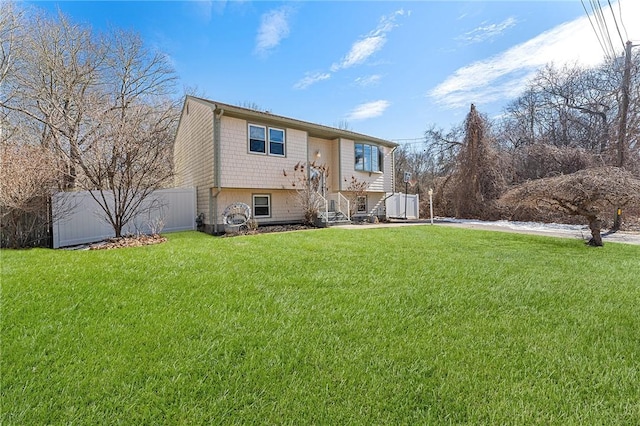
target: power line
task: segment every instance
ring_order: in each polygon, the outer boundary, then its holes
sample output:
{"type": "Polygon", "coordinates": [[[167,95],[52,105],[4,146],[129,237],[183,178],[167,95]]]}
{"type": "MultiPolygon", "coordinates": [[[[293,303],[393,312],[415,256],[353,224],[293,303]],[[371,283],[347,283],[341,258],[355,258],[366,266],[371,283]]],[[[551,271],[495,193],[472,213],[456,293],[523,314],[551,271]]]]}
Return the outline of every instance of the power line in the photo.
{"type": "Polygon", "coordinates": [[[392,139],[390,140],[396,142],[413,141],[424,141],[425,139],[425,137],[417,137],[415,138],[404,138],[392,139]]]}
{"type": "Polygon", "coordinates": [[[581,3],[589,21],[598,41],[606,57],[607,55],[608,57],[608,53],[603,43],[600,38],[600,36],[597,31],[589,13],[584,3],[584,0],[581,0],[581,3]]]}
{"type": "Polygon", "coordinates": [[[610,34],[602,8],[599,0],[591,0],[592,8],[594,12],[600,31],[603,37],[603,41],[611,51],[611,57],[613,58],[616,56],[615,49],[611,40],[610,34]]]}
{"type": "Polygon", "coordinates": [[[622,13],[621,4],[622,0],[618,0],[618,5],[620,18],[621,24],[625,33],[625,38],[628,39],[628,33],[624,24],[624,22],[622,18],[622,13]]]}
{"type": "MultiPolygon", "coordinates": [[[[622,42],[623,49],[625,48],[625,44],[619,28],[618,25],[616,17],[612,7],[611,2],[610,0],[607,0],[610,8],[611,12],[616,28],[617,31],[620,38],[621,44],[622,42]]],[[[622,21],[622,17],[620,14],[620,18],[622,21]]]]}

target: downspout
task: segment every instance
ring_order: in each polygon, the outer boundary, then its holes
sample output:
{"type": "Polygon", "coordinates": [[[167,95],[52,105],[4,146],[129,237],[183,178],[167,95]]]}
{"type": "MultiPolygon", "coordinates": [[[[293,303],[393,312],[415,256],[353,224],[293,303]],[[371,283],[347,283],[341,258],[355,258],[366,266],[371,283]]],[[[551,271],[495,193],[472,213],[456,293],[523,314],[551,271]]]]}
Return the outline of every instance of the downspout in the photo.
{"type": "Polygon", "coordinates": [[[216,112],[216,108],[211,108],[214,115],[213,143],[214,159],[213,173],[215,192],[210,198],[210,217],[213,218],[214,234],[218,234],[218,213],[217,198],[221,191],[221,174],[220,143],[220,136],[221,118],[224,113],[224,109],[220,109],[218,114],[216,112]]]}
{"type": "Polygon", "coordinates": [[[390,175],[391,179],[391,190],[392,196],[395,192],[395,175],[396,177],[395,170],[395,151],[398,147],[397,146],[392,148],[390,155],[391,155],[391,162],[390,160],[391,167],[391,171],[390,175]]]}
{"type": "Polygon", "coordinates": [[[338,155],[338,192],[340,192],[340,194],[343,189],[342,172],[342,146],[341,141],[342,143],[342,138],[338,138],[338,151],[337,149],[338,155]]]}

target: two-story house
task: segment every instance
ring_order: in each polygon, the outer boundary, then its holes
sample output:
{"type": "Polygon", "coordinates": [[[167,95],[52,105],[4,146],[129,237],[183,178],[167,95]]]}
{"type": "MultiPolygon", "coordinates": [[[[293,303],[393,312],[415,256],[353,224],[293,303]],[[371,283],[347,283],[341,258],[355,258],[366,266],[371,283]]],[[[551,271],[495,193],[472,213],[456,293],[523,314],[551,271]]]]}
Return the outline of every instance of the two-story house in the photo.
{"type": "Polygon", "coordinates": [[[321,211],[345,211],[345,200],[350,200],[349,211],[360,216],[384,215],[384,199],[394,188],[393,156],[397,143],[353,132],[190,96],[186,96],[174,144],[174,162],[177,187],[195,187],[197,192],[197,211],[207,232],[215,233],[224,231],[223,212],[228,205],[239,202],[250,206],[253,217],[261,224],[295,223],[303,221],[304,211],[299,199],[301,166],[304,174],[321,173],[321,184],[316,187],[322,201],[321,211]],[[351,192],[355,182],[359,184],[357,193],[351,192]]]}

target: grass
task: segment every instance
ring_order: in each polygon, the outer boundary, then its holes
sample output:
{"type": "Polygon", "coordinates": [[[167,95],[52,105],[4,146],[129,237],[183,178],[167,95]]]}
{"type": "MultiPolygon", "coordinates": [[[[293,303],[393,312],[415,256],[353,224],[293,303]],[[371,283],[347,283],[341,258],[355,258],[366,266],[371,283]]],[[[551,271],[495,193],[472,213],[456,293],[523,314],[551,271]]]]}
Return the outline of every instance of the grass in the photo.
{"type": "Polygon", "coordinates": [[[609,243],[602,249],[587,248],[577,240],[422,226],[416,227],[356,230],[337,229],[216,239],[200,233],[171,234],[166,244],[117,250],[75,252],[46,250],[2,251],[1,388],[1,424],[479,424],[639,424],[640,414],[640,247],[609,243]]]}

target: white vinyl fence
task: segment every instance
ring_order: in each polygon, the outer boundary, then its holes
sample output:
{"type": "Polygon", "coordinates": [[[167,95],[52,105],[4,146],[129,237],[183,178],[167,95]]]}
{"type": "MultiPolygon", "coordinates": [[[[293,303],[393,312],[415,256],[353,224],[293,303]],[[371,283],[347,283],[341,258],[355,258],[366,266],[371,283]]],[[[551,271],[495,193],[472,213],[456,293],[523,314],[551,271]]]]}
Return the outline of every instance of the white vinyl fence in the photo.
{"type": "Polygon", "coordinates": [[[419,219],[419,198],[418,194],[410,195],[412,194],[396,193],[387,198],[385,202],[387,217],[391,218],[414,219],[419,219]]]}
{"type": "MultiPolygon", "coordinates": [[[[116,236],[113,229],[107,221],[104,212],[87,190],[81,192],[63,192],[55,194],[53,198],[53,247],[56,248],[99,241],[116,236]]],[[[124,227],[122,234],[148,233],[161,231],[162,233],[196,229],[195,219],[196,213],[195,188],[176,188],[156,191],[144,201],[138,216],[124,227]]]]}

